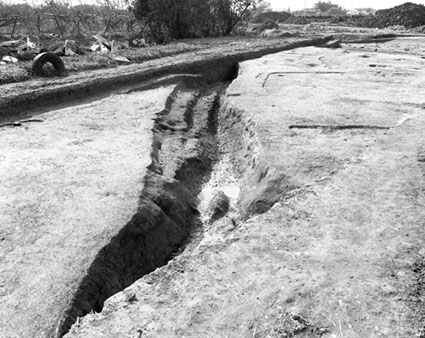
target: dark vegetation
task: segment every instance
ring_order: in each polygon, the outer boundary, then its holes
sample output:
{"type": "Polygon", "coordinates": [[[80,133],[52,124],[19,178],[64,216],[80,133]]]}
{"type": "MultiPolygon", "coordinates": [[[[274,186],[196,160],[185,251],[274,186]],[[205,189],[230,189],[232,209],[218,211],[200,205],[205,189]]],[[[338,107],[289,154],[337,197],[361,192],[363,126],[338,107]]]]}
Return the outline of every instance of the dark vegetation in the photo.
{"type": "MultiPolygon", "coordinates": [[[[290,13],[282,11],[281,12],[269,11],[264,11],[257,14],[252,18],[251,23],[259,24],[268,22],[272,21],[276,23],[297,24],[308,24],[311,22],[305,18],[305,15],[299,15],[304,11],[297,11],[298,13],[299,14],[293,15],[290,13]]],[[[334,4],[329,1],[327,2],[323,1],[319,1],[314,4],[314,8],[320,11],[321,15],[330,17],[334,17],[345,16],[346,12],[343,8],[338,5],[334,4]]]]}
{"type": "Polygon", "coordinates": [[[100,33],[106,35],[118,33],[129,33],[138,30],[138,24],[134,16],[122,2],[111,2],[114,0],[98,0],[102,1],[95,5],[81,5],[73,6],[68,2],[61,0],[49,0],[37,6],[31,6],[25,3],[15,4],[9,4],[5,3],[0,0],[0,34],[14,38],[29,35],[35,35],[40,37],[47,36],[56,35],[61,37],[80,36],[87,34],[96,34],[100,33]]]}
{"type": "Polygon", "coordinates": [[[251,17],[257,9],[257,4],[262,11],[267,7],[262,0],[132,0],[97,0],[96,5],[83,5],[73,6],[66,0],[46,0],[41,5],[33,6],[26,4],[6,4],[0,0],[0,34],[12,37],[56,35],[62,38],[81,36],[89,34],[101,34],[108,37],[118,35],[144,39],[150,43],[165,43],[175,39],[226,36],[230,35],[238,24],[251,17]]]}
{"type": "Polygon", "coordinates": [[[168,0],[135,0],[133,7],[135,17],[144,23],[144,32],[148,39],[162,43],[174,39],[225,36],[230,35],[236,26],[236,25],[250,17],[257,4],[262,1],[254,0],[182,0],[178,1],[168,0]]]}
{"type": "Polygon", "coordinates": [[[344,12],[343,8],[336,4],[334,4],[329,1],[328,2],[322,1],[317,1],[319,2],[315,3],[314,7],[322,12],[328,12],[332,13],[332,12],[336,14],[341,13],[345,13],[345,10],[344,12]]]}

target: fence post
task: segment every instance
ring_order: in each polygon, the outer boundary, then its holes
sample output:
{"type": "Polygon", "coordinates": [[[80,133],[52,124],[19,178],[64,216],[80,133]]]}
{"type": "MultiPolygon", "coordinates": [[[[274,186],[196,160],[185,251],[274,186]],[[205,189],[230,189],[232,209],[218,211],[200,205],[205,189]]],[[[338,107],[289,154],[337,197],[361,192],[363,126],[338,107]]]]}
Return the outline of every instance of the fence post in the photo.
{"type": "Polygon", "coordinates": [[[11,34],[11,38],[15,37],[14,36],[15,31],[18,20],[18,19],[16,16],[15,19],[12,30],[11,34]]]}
{"type": "Polygon", "coordinates": [[[64,35],[61,28],[57,18],[55,14],[53,15],[57,26],[61,36],[62,38],[64,35]]]}
{"type": "Polygon", "coordinates": [[[42,31],[41,26],[41,15],[39,14],[37,18],[37,25],[38,35],[41,35],[42,31]]]}

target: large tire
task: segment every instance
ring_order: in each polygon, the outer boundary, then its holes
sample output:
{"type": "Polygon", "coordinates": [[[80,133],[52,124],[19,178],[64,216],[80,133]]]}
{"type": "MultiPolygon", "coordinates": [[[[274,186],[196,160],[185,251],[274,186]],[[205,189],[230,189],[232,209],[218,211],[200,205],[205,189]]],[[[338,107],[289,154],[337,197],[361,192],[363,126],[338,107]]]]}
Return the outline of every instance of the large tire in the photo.
{"type": "Polygon", "coordinates": [[[61,75],[66,72],[65,71],[65,66],[63,62],[59,56],[53,53],[49,52],[45,52],[45,53],[38,54],[34,59],[32,65],[32,69],[35,75],[40,76],[41,76],[45,75],[43,71],[43,66],[47,63],[48,63],[52,64],[55,70],[55,74],[57,75],[61,75]]]}

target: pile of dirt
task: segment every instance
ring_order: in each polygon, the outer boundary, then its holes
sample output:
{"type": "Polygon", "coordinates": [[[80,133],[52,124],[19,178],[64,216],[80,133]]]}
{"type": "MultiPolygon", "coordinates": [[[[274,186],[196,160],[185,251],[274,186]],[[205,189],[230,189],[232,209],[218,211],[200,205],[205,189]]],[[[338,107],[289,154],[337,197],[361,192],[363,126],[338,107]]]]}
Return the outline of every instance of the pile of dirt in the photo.
{"type": "Polygon", "coordinates": [[[377,11],[375,15],[370,17],[365,18],[361,24],[366,27],[379,28],[385,28],[391,26],[403,26],[407,28],[411,28],[420,26],[425,25],[425,6],[408,2],[407,3],[385,10],[381,10],[377,11]]]}
{"type": "Polygon", "coordinates": [[[283,23],[289,18],[292,16],[290,13],[284,12],[279,12],[269,11],[271,12],[267,12],[261,13],[255,16],[251,21],[253,23],[261,23],[269,21],[271,21],[283,23]]]}
{"type": "Polygon", "coordinates": [[[285,23],[286,24],[293,24],[306,25],[312,23],[309,20],[304,17],[298,16],[292,16],[286,20],[285,23]]]}

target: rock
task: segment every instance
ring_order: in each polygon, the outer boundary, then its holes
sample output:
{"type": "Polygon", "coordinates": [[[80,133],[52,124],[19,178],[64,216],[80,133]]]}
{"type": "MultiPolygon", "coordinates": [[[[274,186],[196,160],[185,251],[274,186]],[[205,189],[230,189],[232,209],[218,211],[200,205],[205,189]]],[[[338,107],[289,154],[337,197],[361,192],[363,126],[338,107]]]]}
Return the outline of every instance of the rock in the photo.
{"type": "Polygon", "coordinates": [[[118,63],[127,64],[131,63],[131,61],[125,57],[124,56],[116,55],[110,55],[110,59],[117,62],[118,63]]]}
{"type": "Polygon", "coordinates": [[[221,218],[226,215],[226,214],[229,210],[230,200],[228,196],[222,191],[220,189],[213,197],[210,202],[208,206],[208,218],[211,223],[221,218]]]}
{"type": "Polygon", "coordinates": [[[18,59],[14,57],[10,56],[3,56],[2,60],[0,60],[6,63],[17,63],[18,61],[18,59]]]}
{"type": "Polygon", "coordinates": [[[110,52],[110,48],[109,50],[106,46],[99,42],[94,42],[90,48],[90,51],[95,52],[102,54],[106,54],[110,52]]]}
{"type": "Polygon", "coordinates": [[[39,49],[40,43],[39,37],[33,36],[27,36],[26,47],[26,52],[34,54],[38,54],[40,51],[40,47],[39,49]]]}
{"type": "Polygon", "coordinates": [[[75,41],[73,40],[65,40],[64,47],[64,54],[67,56],[72,56],[76,54],[77,52],[77,46],[75,41]]]}
{"type": "Polygon", "coordinates": [[[319,47],[332,48],[340,48],[341,46],[341,41],[339,40],[333,40],[329,41],[319,47]]]}
{"type": "Polygon", "coordinates": [[[110,50],[111,50],[111,42],[99,35],[93,35],[93,37],[96,41],[100,43],[110,50]]]}

